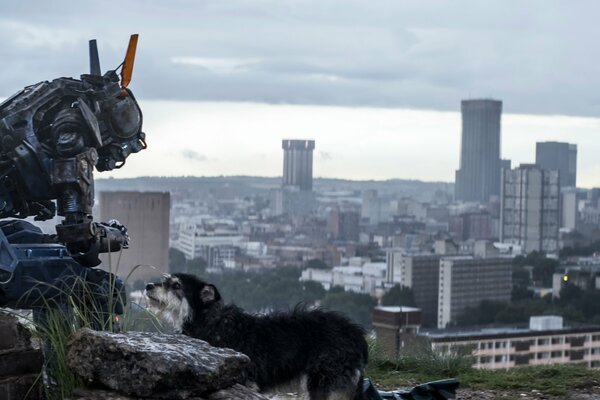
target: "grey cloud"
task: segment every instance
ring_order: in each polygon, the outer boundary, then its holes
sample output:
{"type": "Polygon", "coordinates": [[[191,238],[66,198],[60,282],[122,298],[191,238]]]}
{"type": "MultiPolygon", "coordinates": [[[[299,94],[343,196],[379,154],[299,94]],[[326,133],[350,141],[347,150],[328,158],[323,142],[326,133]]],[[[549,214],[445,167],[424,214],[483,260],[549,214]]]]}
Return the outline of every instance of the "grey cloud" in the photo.
{"type": "Polygon", "coordinates": [[[209,160],[206,156],[195,151],[193,150],[187,149],[181,151],[181,155],[185,158],[194,161],[198,161],[203,162],[209,160]]]}
{"type": "Polygon", "coordinates": [[[87,38],[98,38],[103,69],[116,67],[122,59],[130,32],[141,33],[132,87],[140,99],[208,100],[213,101],[252,101],[276,103],[422,108],[458,111],[460,99],[468,97],[490,96],[504,100],[506,112],[600,116],[599,79],[595,66],[600,62],[600,25],[595,21],[600,12],[600,3],[589,0],[573,4],[538,0],[522,2],[516,0],[499,2],[417,0],[402,2],[345,0],[329,1],[311,0],[293,3],[270,0],[254,3],[238,0],[224,2],[190,1],[153,2],[134,0],[124,3],[109,1],[100,3],[59,0],[55,2],[4,2],[0,4],[0,57],[3,61],[0,77],[0,96],[6,96],[28,84],[60,76],[76,76],[87,71],[87,38]]]}

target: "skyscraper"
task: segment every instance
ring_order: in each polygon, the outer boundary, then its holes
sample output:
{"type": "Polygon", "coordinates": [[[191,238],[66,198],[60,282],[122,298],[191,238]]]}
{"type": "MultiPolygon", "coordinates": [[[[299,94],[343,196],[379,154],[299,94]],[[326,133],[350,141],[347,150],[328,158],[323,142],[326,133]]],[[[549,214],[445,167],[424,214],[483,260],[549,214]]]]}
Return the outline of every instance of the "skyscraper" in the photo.
{"type": "Polygon", "coordinates": [[[312,190],[313,182],[313,151],[315,147],[315,140],[282,140],[282,147],[284,151],[283,170],[282,188],[273,193],[272,206],[273,215],[287,214],[296,217],[306,216],[312,212],[314,204],[314,194],[312,190]]]}
{"type": "Polygon", "coordinates": [[[560,142],[536,142],[536,164],[542,168],[549,170],[559,170],[560,187],[576,187],[577,148],[577,144],[572,144],[560,142]]]}
{"type": "Polygon", "coordinates": [[[312,190],[313,178],[313,151],[315,147],[315,140],[282,140],[282,146],[284,153],[283,186],[294,186],[301,190],[309,191],[312,190]]]}
{"type": "Polygon", "coordinates": [[[500,194],[500,173],[501,169],[500,146],[502,101],[487,99],[480,99],[478,100],[465,100],[461,101],[462,121],[462,127],[460,165],[456,172],[455,187],[455,200],[468,201],[487,202],[491,196],[500,194]]]}
{"type": "Polygon", "coordinates": [[[555,170],[547,170],[531,164],[522,164],[518,168],[503,171],[500,225],[500,238],[502,242],[515,244],[521,246],[523,252],[541,251],[549,253],[554,253],[558,251],[558,243],[560,220],[560,204],[559,173],[555,170]]]}

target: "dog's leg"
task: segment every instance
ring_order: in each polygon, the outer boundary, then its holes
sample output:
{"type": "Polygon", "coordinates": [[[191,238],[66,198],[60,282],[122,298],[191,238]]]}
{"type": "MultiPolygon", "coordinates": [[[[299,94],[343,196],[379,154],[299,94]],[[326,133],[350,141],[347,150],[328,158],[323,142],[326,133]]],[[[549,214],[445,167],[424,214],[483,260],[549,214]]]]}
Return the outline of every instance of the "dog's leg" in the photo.
{"type": "Polygon", "coordinates": [[[352,371],[342,371],[334,367],[332,370],[326,371],[321,370],[317,373],[309,374],[307,384],[310,400],[360,400],[364,398],[362,391],[362,374],[359,370],[352,371]]]}

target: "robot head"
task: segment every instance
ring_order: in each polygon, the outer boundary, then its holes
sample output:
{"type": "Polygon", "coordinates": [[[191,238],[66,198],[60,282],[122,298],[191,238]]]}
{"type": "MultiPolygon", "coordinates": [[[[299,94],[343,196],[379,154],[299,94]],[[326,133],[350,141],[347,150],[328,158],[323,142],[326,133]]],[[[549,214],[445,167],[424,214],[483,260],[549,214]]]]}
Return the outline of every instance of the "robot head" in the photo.
{"type": "Polygon", "coordinates": [[[133,34],[130,39],[125,58],[121,66],[121,74],[120,81],[116,70],[110,70],[101,76],[96,40],[90,40],[90,74],[82,75],[81,79],[93,87],[91,103],[95,105],[95,111],[89,110],[89,119],[86,115],[86,105],[81,105],[82,111],[94,138],[98,152],[98,161],[96,167],[98,171],[117,169],[123,166],[128,155],[146,148],[145,135],[141,130],[143,118],[141,110],[133,94],[127,87],[131,81],[138,38],[138,34],[133,34]]]}

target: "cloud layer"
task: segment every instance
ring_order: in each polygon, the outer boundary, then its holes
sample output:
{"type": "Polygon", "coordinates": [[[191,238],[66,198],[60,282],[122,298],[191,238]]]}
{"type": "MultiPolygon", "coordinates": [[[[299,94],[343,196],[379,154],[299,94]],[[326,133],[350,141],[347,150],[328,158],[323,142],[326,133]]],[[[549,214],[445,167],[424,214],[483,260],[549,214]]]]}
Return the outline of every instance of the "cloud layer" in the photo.
{"type": "Polygon", "coordinates": [[[27,84],[60,76],[76,76],[88,70],[87,39],[98,38],[102,68],[113,68],[121,62],[129,33],[141,33],[132,87],[140,99],[177,100],[243,101],[272,103],[419,108],[458,111],[460,99],[471,97],[493,97],[503,100],[506,113],[600,116],[600,100],[597,67],[600,61],[600,26],[597,22],[600,6],[596,1],[563,2],[533,1],[462,1],[310,0],[298,2],[267,0],[253,3],[245,0],[207,1],[176,0],[167,2],[136,0],[127,1],[81,2],[61,0],[53,2],[0,2],[0,57],[3,61],[0,77],[0,97],[9,95],[27,84]]]}

